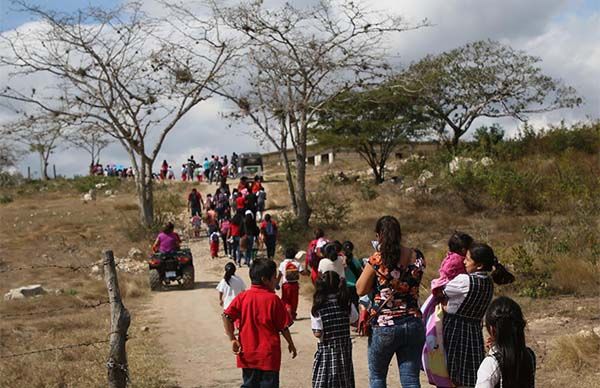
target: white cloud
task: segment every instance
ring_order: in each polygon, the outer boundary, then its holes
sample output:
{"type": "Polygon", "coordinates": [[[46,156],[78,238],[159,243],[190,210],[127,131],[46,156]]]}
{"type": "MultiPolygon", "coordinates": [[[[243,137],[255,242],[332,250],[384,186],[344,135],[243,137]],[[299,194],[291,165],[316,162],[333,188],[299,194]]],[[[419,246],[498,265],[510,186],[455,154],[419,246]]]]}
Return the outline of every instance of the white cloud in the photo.
{"type": "MultiPolygon", "coordinates": [[[[586,101],[585,105],[579,109],[554,112],[548,114],[532,116],[531,122],[539,126],[565,119],[569,122],[584,119],[589,116],[595,118],[600,116],[600,10],[583,12],[579,8],[583,4],[576,0],[501,0],[380,0],[370,2],[371,8],[397,13],[415,21],[427,17],[434,26],[420,30],[395,34],[390,41],[390,54],[400,55],[393,60],[405,64],[429,53],[436,53],[456,47],[471,41],[490,38],[498,40],[542,58],[542,67],[548,74],[561,79],[576,88],[586,101]]],[[[177,171],[191,153],[198,159],[208,155],[256,150],[260,148],[256,138],[248,134],[252,130],[250,125],[237,124],[228,129],[229,121],[219,113],[229,108],[221,99],[213,98],[198,105],[178,125],[166,140],[158,160],[167,159],[177,171]]],[[[87,170],[87,158],[85,153],[70,150],[58,151],[50,162],[57,164],[58,173],[70,174],[75,173],[84,174],[87,170]]],[[[119,145],[115,144],[105,151],[102,156],[103,161],[128,164],[127,156],[119,145]]],[[[508,132],[514,132],[518,124],[515,120],[501,120],[508,132]]],[[[37,166],[37,160],[32,156],[21,163],[21,170],[26,171],[26,165],[37,166]]],[[[147,11],[161,15],[162,7],[155,4],[147,5],[147,11]]],[[[0,122],[6,119],[8,113],[0,110],[0,122]]],[[[474,127],[491,121],[482,120],[475,123],[474,127]]],[[[267,5],[284,2],[268,0],[267,5]]],[[[43,83],[44,79],[36,79],[36,83],[43,83]]],[[[0,82],[6,82],[3,75],[0,82]]]]}

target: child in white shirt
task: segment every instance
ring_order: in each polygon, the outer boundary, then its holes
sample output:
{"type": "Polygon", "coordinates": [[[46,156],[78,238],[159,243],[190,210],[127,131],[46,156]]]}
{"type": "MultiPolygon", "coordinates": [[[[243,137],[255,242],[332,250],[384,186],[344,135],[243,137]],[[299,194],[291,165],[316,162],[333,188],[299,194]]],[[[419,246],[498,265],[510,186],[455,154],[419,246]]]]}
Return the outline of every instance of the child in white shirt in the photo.
{"type": "Polygon", "coordinates": [[[236,296],[246,289],[246,285],[242,279],[235,275],[236,269],[236,265],[230,262],[225,265],[225,273],[223,279],[219,283],[216,288],[219,293],[219,303],[225,310],[236,296]]]}

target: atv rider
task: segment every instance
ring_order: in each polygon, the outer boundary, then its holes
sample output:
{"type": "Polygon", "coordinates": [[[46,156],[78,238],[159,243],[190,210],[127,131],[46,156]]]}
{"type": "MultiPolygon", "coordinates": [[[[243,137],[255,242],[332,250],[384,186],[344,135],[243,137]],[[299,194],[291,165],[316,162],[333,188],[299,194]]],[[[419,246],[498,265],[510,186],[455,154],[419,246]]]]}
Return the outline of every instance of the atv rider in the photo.
{"type": "Polygon", "coordinates": [[[174,232],[174,225],[172,222],[168,222],[163,229],[159,234],[156,239],[152,247],[153,252],[157,252],[165,254],[177,252],[180,248],[181,240],[180,236],[174,232]]]}

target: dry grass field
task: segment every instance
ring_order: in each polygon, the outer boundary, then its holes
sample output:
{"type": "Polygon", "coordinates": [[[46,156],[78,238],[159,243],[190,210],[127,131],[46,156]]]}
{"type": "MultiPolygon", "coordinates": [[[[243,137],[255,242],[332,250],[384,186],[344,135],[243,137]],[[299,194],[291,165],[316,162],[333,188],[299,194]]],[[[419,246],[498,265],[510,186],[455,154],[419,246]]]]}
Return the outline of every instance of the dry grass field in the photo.
{"type": "MultiPolygon", "coordinates": [[[[14,201],[0,206],[0,290],[3,294],[11,288],[40,283],[45,289],[60,290],[59,294],[50,293],[40,297],[0,302],[0,380],[3,387],[97,387],[106,385],[106,360],[108,353],[106,343],[15,357],[10,355],[44,349],[107,340],[110,322],[109,307],[106,303],[92,308],[108,299],[104,281],[90,275],[90,267],[77,270],[44,267],[49,265],[66,266],[88,266],[101,258],[103,249],[113,249],[116,257],[125,257],[131,248],[136,247],[147,253],[149,241],[132,242],[124,230],[138,214],[129,184],[118,184],[118,193],[113,197],[106,196],[102,190],[96,201],[84,204],[80,193],[67,182],[56,181],[45,185],[31,185],[4,191],[3,195],[10,195],[14,201]]],[[[140,387],[164,387],[169,374],[157,372],[155,366],[162,363],[153,333],[141,331],[148,324],[142,316],[149,299],[146,273],[136,274],[119,274],[119,282],[125,305],[132,313],[132,322],[129,332],[131,339],[127,344],[132,383],[140,387]]]]}

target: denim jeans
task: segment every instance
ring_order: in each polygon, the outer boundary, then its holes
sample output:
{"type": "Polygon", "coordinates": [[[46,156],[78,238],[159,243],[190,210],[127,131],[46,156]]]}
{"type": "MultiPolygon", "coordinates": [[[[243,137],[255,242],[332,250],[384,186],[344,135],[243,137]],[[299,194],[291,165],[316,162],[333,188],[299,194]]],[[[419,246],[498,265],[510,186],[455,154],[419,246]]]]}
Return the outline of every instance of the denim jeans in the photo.
{"type": "Polygon", "coordinates": [[[414,317],[399,318],[395,325],[384,327],[374,326],[368,344],[369,384],[370,388],[385,388],[387,384],[386,379],[391,359],[396,355],[399,370],[401,386],[405,388],[420,388],[420,381],[421,355],[425,339],[425,329],[421,320],[414,317]]]}
{"type": "Polygon", "coordinates": [[[254,242],[255,237],[253,236],[247,235],[247,248],[245,254],[245,264],[250,265],[252,261],[252,253],[254,242]]]}
{"type": "Polygon", "coordinates": [[[234,261],[239,265],[241,265],[240,244],[240,237],[238,236],[233,236],[233,241],[230,247],[232,256],[234,261]]]}
{"type": "Polygon", "coordinates": [[[279,388],[279,371],[264,371],[256,369],[243,368],[243,383],[240,388],[279,388]]]}

